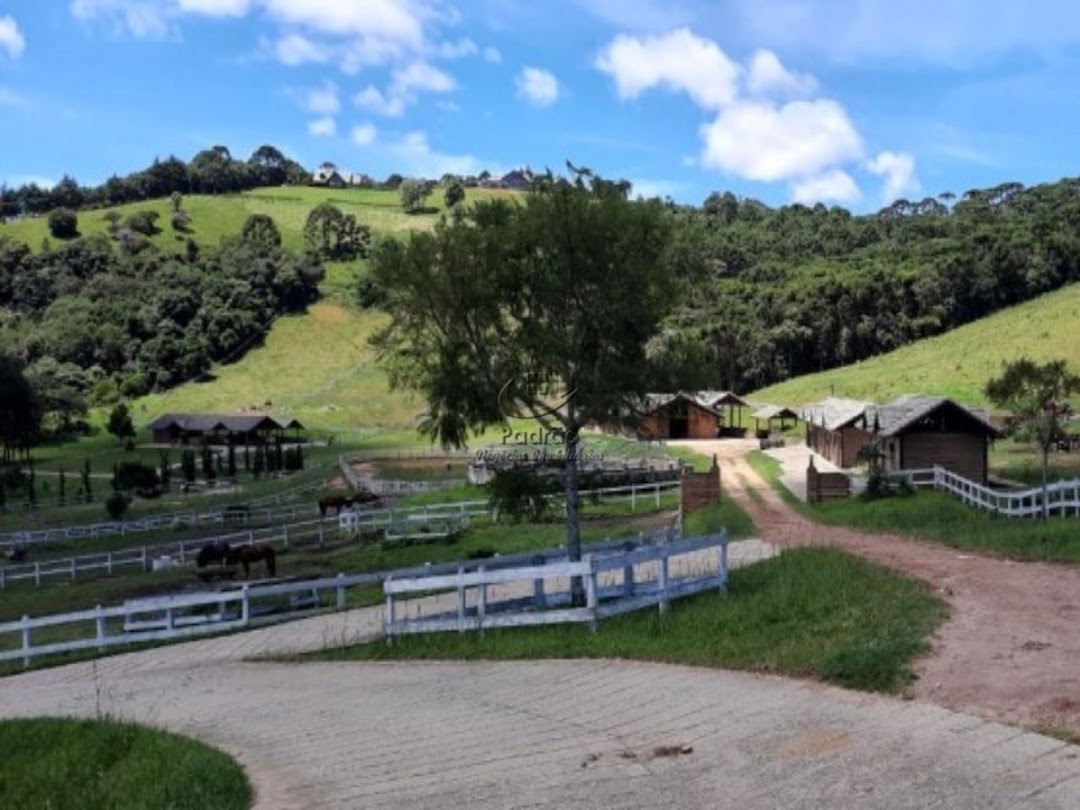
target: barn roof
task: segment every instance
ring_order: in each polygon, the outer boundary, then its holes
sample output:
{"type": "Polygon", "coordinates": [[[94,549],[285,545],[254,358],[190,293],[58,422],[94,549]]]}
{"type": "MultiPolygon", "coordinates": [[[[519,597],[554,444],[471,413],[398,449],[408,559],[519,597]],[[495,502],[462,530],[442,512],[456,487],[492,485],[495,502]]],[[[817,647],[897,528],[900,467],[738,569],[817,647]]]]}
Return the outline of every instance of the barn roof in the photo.
{"type": "Polygon", "coordinates": [[[708,406],[714,408],[724,405],[730,405],[738,407],[749,407],[748,403],[733,391],[726,391],[707,390],[703,391],[693,392],[693,396],[700,401],[708,404],[708,406]]]}
{"type": "Polygon", "coordinates": [[[698,407],[718,415],[716,408],[711,404],[707,398],[703,398],[701,394],[710,392],[689,392],[682,391],[674,393],[650,393],[645,395],[642,405],[642,411],[647,414],[665,407],[677,400],[681,399],[689,402],[698,407]]]}
{"type": "Polygon", "coordinates": [[[854,422],[863,416],[874,404],[870,402],[836,397],[828,397],[816,403],[803,407],[802,417],[807,423],[825,427],[828,431],[837,430],[854,422]]]}
{"type": "Polygon", "coordinates": [[[995,436],[999,435],[999,431],[989,420],[988,416],[984,411],[966,408],[950,399],[942,397],[924,395],[906,394],[882,406],[873,408],[867,411],[867,420],[874,428],[878,435],[885,437],[896,436],[916,422],[943,407],[952,408],[981,426],[990,435],[995,436]]]}
{"type": "Polygon", "coordinates": [[[785,406],[773,405],[761,405],[752,415],[755,419],[764,420],[770,420],[776,418],[792,418],[797,420],[799,417],[798,413],[792,409],[785,406]]]}
{"type": "Polygon", "coordinates": [[[265,414],[236,414],[232,415],[187,413],[169,413],[159,417],[148,425],[153,432],[175,428],[187,431],[208,432],[219,429],[235,433],[249,432],[257,429],[304,428],[297,420],[282,421],[265,414]]]}

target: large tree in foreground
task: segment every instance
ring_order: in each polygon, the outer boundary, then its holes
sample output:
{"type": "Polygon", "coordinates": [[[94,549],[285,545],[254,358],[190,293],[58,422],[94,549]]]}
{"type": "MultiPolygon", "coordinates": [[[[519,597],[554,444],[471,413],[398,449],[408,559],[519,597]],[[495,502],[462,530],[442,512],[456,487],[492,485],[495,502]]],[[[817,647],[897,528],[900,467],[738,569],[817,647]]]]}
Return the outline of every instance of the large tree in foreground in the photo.
{"type": "Polygon", "coordinates": [[[611,424],[627,418],[654,380],[655,363],[646,349],[675,302],[675,283],[664,257],[670,234],[669,215],[661,203],[629,201],[629,184],[609,182],[584,170],[573,170],[573,179],[542,177],[522,203],[500,200],[479,202],[462,217],[440,223],[432,233],[413,233],[406,242],[384,241],[373,254],[373,275],[387,292],[392,322],[374,338],[394,385],[417,389],[426,399],[427,411],[421,430],[446,446],[465,446],[470,435],[518,415],[535,418],[544,428],[563,438],[567,544],[570,559],[580,559],[578,496],[579,431],[588,424],[611,424]]]}
{"type": "Polygon", "coordinates": [[[989,381],[985,390],[987,396],[993,403],[1010,411],[1015,418],[1017,427],[1031,436],[1037,443],[1042,453],[1043,516],[1048,517],[1047,494],[1048,462],[1049,452],[1053,444],[1064,433],[1064,424],[1072,413],[1068,398],[1080,392],[1080,376],[1070,372],[1064,360],[1051,361],[1041,365],[1024,358],[1006,365],[1000,376],[989,381]]]}

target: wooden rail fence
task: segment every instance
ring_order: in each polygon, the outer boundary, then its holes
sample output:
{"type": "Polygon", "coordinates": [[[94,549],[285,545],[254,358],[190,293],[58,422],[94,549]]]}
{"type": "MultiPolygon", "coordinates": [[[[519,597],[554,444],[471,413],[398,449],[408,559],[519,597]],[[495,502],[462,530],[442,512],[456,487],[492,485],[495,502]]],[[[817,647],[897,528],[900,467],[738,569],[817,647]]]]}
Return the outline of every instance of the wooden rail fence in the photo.
{"type": "Polygon", "coordinates": [[[1045,506],[1043,499],[1045,491],[1040,487],[1015,492],[996,490],[965,478],[939,466],[928,469],[905,470],[893,474],[894,478],[904,479],[917,488],[930,488],[951,493],[967,504],[982,510],[1010,517],[1038,517],[1044,514],[1080,517],[1080,479],[1054,482],[1047,486],[1045,506]]]}

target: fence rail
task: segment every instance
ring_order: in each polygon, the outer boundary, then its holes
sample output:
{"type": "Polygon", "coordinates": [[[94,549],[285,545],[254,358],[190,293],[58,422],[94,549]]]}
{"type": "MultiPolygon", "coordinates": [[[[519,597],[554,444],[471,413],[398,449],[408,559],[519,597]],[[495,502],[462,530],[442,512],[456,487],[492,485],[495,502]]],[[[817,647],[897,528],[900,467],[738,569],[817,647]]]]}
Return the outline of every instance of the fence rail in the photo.
{"type": "Polygon", "coordinates": [[[537,557],[516,566],[480,566],[470,572],[463,564],[454,572],[435,572],[417,576],[387,576],[384,581],[384,632],[386,636],[432,632],[478,630],[488,628],[530,626],[580,622],[595,627],[599,619],[657,604],[663,612],[673,599],[711,589],[727,589],[727,532],[716,534],[661,543],[591,549],[580,561],[570,561],[563,555],[555,560],[537,557]],[[456,592],[456,611],[423,617],[397,618],[395,596],[456,592]],[[682,577],[672,571],[671,560],[715,549],[715,572],[698,570],[684,564],[682,577]],[[572,605],[570,584],[576,577],[584,581],[585,606],[572,605]],[[474,595],[470,606],[469,591],[474,595]]]}
{"type": "MultiPolygon", "coordinates": [[[[23,616],[20,620],[0,624],[0,662],[21,660],[27,668],[35,657],[60,653],[88,650],[104,651],[113,646],[184,638],[282,621],[323,610],[345,608],[350,589],[383,585],[388,581],[407,583],[409,579],[484,571],[489,576],[500,571],[538,564],[557,565],[566,558],[565,547],[555,549],[476,560],[414,567],[387,572],[374,572],[268,584],[246,584],[232,589],[130,600],[121,605],[38,617],[23,616]],[[71,637],[34,644],[34,631],[75,626],[71,637]],[[296,605],[304,606],[300,611],[291,608],[296,605]],[[209,609],[210,613],[199,613],[199,609],[209,609]]],[[[639,536],[638,540],[610,539],[584,547],[585,554],[597,555],[660,543],[660,536],[639,536]]],[[[673,554],[678,544],[668,546],[673,554]]],[[[678,592],[673,587],[668,596],[678,592]]]]}
{"type": "Polygon", "coordinates": [[[939,466],[927,469],[916,469],[897,472],[894,477],[904,479],[917,488],[930,488],[948,492],[958,497],[965,503],[985,511],[997,513],[1009,517],[1032,517],[1047,514],[1054,515],[1080,517],[1080,479],[1054,482],[1046,487],[1044,506],[1044,492],[1041,487],[1015,492],[995,490],[956,474],[939,466]]]}

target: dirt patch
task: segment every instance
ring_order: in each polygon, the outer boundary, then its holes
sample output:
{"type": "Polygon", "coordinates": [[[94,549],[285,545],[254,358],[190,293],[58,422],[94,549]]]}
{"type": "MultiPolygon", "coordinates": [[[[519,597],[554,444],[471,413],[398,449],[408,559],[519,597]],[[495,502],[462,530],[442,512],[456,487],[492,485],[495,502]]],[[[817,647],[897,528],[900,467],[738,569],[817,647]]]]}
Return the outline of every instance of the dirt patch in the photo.
{"type": "Polygon", "coordinates": [[[807,760],[816,758],[852,747],[855,743],[855,739],[849,731],[838,729],[821,729],[785,740],[777,748],[777,753],[780,757],[791,760],[807,760]]]}
{"type": "Polygon", "coordinates": [[[1033,727],[1054,727],[1080,734],[1080,627],[1075,610],[1064,609],[1075,604],[1080,588],[1080,566],[1003,560],[971,552],[960,553],[943,545],[896,535],[878,535],[818,524],[794,512],[744,461],[745,446],[724,442],[701,442],[696,449],[707,454],[718,453],[730,496],[752,517],[761,539],[785,547],[820,545],[836,547],[927,582],[950,606],[950,616],[933,640],[933,651],[916,665],[918,677],[912,695],[958,710],[1033,727]],[[751,499],[740,483],[744,480],[756,489],[760,500],[751,499]]]}

